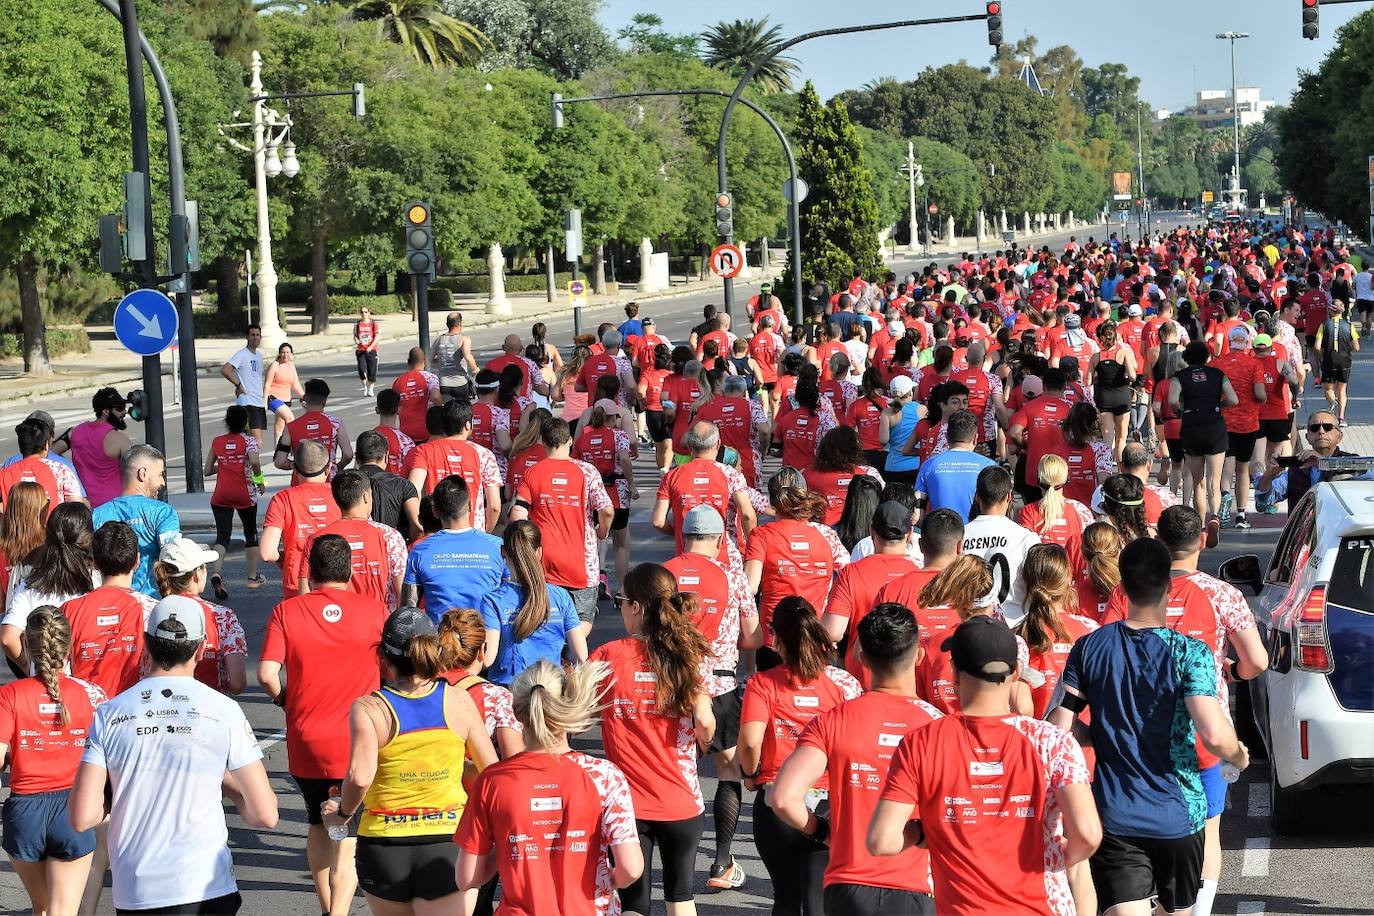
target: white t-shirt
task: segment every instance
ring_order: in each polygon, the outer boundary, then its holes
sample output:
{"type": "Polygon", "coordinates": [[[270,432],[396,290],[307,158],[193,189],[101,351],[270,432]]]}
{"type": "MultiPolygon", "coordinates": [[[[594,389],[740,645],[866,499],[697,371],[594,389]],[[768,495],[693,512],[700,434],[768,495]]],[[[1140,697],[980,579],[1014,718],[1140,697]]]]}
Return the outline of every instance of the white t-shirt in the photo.
{"type": "MultiPolygon", "coordinates": [[[[854,563],[873,554],[875,550],[871,535],[857,542],[851,553],[850,563],[854,563]]],[[[918,533],[914,531],[908,542],[906,553],[909,558],[919,566],[924,566],[924,559],[918,541],[918,533]]]]}
{"type": "Polygon", "coordinates": [[[242,406],[265,407],[262,357],[256,351],[250,350],[245,346],[228,359],[227,364],[233,367],[245,391],[236,397],[236,403],[242,406]]]}
{"type": "Polygon", "coordinates": [[[147,677],[97,709],[82,761],[108,770],[114,789],[109,832],[109,848],[115,907],[122,909],[152,909],[209,900],[237,892],[220,789],[226,769],[234,771],[263,758],[255,736],[237,702],[190,677],[147,677]]]}
{"type": "Polygon", "coordinates": [[[868,344],[865,340],[852,339],[843,343],[850,362],[850,379],[856,381],[860,380],[867,364],[868,344]]]}
{"type": "MultiPolygon", "coordinates": [[[[85,593],[71,594],[50,594],[29,589],[25,580],[31,572],[27,567],[18,567],[11,578],[11,590],[4,615],[0,625],[10,625],[23,630],[26,626],[29,615],[36,609],[47,605],[60,608],[64,603],[80,596],[85,593]]],[[[100,587],[104,579],[98,571],[92,571],[92,589],[100,587]]]]}
{"type": "Polygon", "coordinates": [[[1042,542],[1039,536],[1005,516],[980,515],[965,526],[963,552],[983,559],[991,568],[993,580],[991,595],[1010,627],[1019,623],[1023,616],[1026,590],[1021,571],[1027,552],[1032,547],[1042,542]]]}

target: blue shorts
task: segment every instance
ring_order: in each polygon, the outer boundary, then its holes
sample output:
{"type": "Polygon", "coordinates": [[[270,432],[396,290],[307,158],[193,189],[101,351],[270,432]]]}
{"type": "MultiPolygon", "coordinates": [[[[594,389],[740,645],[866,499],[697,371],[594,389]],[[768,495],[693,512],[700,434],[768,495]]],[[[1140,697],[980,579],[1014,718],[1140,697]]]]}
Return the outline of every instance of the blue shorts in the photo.
{"type": "Polygon", "coordinates": [[[275,414],[282,406],[289,406],[289,402],[273,397],[269,397],[267,402],[268,412],[275,414]]]}
{"type": "Polygon", "coordinates": [[[13,859],[28,862],[36,862],[51,858],[64,861],[79,859],[93,852],[96,846],[95,829],[77,832],[71,828],[68,819],[68,790],[21,795],[12,795],[4,802],[0,817],[3,827],[3,839],[0,844],[13,859]]]}
{"type": "Polygon", "coordinates": [[[1200,771],[1201,784],[1207,801],[1207,819],[1219,816],[1225,808],[1228,785],[1223,778],[1222,773],[1223,762],[1218,762],[1209,768],[1200,771]]]}

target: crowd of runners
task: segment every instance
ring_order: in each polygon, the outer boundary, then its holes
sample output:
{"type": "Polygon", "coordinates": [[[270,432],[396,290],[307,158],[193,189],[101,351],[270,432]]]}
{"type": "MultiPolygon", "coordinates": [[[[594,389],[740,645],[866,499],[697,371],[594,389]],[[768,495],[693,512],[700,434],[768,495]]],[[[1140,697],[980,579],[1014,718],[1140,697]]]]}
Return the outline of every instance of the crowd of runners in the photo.
{"type": "Polygon", "coordinates": [[[94,913],[109,869],[117,912],[236,913],[240,906],[222,800],[260,832],[275,828],[279,805],[237,696],[253,681],[284,712],[287,765],[310,819],[304,854],[322,912],[342,916],[360,888],[374,914],[646,914],[656,896],[673,916],[695,913],[694,895],[746,885],[781,914],[1088,914],[1211,913],[1222,862],[1218,827],[1228,786],[1249,761],[1231,723],[1229,692],[1268,664],[1243,596],[1198,567],[1222,531],[1297,499],[1321,477],[1314,460],[1340,452],[1352,355],[1374,316],[1373,270],[1358,270],[1328,232],[1246,222],[973,257],[913,274],[814,284],[799,326],[766,286],[734,317],[709,306],[686,340],[670,341],[631,303],[623,322],[559,345],[538,325],[480,366],[457,312],[428,350],[412,348],[403,374],[376,390],[381,328],[365,313],[355,327],[360,387],[376,400],[377,426],[354,435],[329,411],[330,385],[300,376],[288,343],[264,366],[257,327],[221,373],[236,395],[206,461],[217,533],[208,547],[183,536],[175,510],[159,500],[165,458],[126,436],[126,402],[111,388],[95,394],[93,419],[65,431],[39,410],[17,427],[19,451],[0,471],[0,640],[16,679],[0,687],[0,752],[10,771],[2,844],[40,914],[94,913]],[[263,564],[279,567],[281,589],[252,673],[232,591],[268,587],[263,564]],[[628,524],[650,487],[649,523],[674,543],[666,563],[636,562],[628,524]],[[731,852],[748,791],[761,874],[748,874],[731,852]],[[246,548],[247,581],[229,583],[223,570],[237,518],[246,548]],[[258,518],[268,448],[273,466],[292,473],[258,518]],[[618,637],[596,645],[592,624],[614,607],[618,637]],[[708,875],[695,869],[708,816],[715,836],[708,875]],[[716,781],[708,812],[697,769],[706,760],[716,781]]]}

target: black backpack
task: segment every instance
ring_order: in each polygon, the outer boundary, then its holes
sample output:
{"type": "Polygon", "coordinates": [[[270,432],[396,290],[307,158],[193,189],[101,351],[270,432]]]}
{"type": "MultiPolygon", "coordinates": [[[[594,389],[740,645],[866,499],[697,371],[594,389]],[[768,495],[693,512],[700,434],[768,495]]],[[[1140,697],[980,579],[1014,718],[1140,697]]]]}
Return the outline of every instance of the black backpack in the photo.
{"type": "Polygon", "coordinates": [[[1352,367],[1353,329],[1349,320],[1345,318],[1335,319],[1328,318],[1322,325],[1322,364],[1325,369],[1348,370],[1352,367]]]}

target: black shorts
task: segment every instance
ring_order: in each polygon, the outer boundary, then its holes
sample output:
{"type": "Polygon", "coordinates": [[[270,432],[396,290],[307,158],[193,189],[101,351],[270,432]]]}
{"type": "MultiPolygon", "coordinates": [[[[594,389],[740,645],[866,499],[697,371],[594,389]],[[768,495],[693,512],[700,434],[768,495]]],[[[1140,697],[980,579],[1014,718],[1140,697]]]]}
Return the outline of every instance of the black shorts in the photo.
{"type": "Polygon", "coordinates": [[[936,912],[934,897],[913,891],[854,884],[837,883],[826,886],[823,891],[825,913],[847,916],[935,916],[936,912]]]}
{"type": "Polygon", "coordinates": [[[146,916],[151,913],[160,916],[233,916],[238,913],[242,906],[241,893],[235,892],[230,894],[209,900],[147,909],[130,909],[116,908],[116,916],[146,916]]]}
{"type": "Polygon", "coordinates": [[[264,407],[260,406],[253,406],[245,405],[249,420],[248,428],[251,430],[266,430],[266,411],[264,407]]]}
{"type": "Polygon", "coordinates": [[[741,719],[743,686],[738,686],[733,690],[712,698],[712,711],[715,722],[715,732],[708,752],[713,754],[736,747],[741,719]]]}
{"type": "Polygon", "coordinates": [[[1205,832],[1201,831],[1180,839],[1124,837],[1104,832],[1101,844],[1088,861],[1101,912],[1126,902],[1148,899],[1157,895],[1161,910],[1171,912],[1190,907],[1195,903],[1200,886],[1205,832]]]}
{"type": "Polygon", "coordinates": [[[1287,418],[1279,419],[1261,419],[1259,435],[1269,442],[1280,442],[1289,440],[1292,429],[1293,414],[1290,414],[1287,418]]]}
{"type": "Polygon", "coordinates": [[[760,388],[764,391],[770,392],[770,393],[774,391],[777,383],[775,382],[760,382],[760,388]]]}
{"type": "MultiPolygon", "coordinates": [[[[654,849],[658,848],[662,864],[661,881],[664,901],[669,904],[694,900],[695,858],[704,827],[704,814],[699,814],[692,818],[678,821],[652,821],[636,819],[645,866],[641,877],[619,893],[623,909],[637,913],[646,914],[650,912],[650,895],[653,882],[652,867],[654,849]]],[[[449,846],[456,851],[458,846],[450,841],[449,846]]]]}
{"type": "Polygon", "coordinates": [[[1305,340],[1306,346],[1309,351],[1315,348],[1316,340],[1316,334],[1305,334],[1305,340]]]}
{"type": "Polygon", "coordinates": [[[234,508],[212,504],[211,508],[216,528],[216,537],[214,543],[227,549],[231,543],[234,515],[238,514],[244,534],[245,547],[250,548],[256,547],[258,543],[257,518],[257,504],[244,508],[234,508]]]}
{"type": "Polygon", "coordinates": [[[657,443],[667,441],[671,438],[671,432],[672,424],[666,418],[664,411],[660,410],[649,410],[645,412],[647,432],[652,440],[657,443]]]}
{"type": "Polygon", "coordinates": [[[612,531],[618,531],[626,529],[628,525],[629,512],[629,508],[616,508],[614,512],[613,520],[610,529],[612,531]]]}
{"type": "Polygon", "coordinates": [[[296,784],[304,802],[308,824],[315,826],[322,825],[321,805],[330,798],[330,789],[338,789],[341,794],[343,778],[333,779],[295,776],[294,773],[291,777],[296,784]]]}
{"type": "Polygon", "coordinates": [[[439,389],[441,396],[445,401],[452,400],[460,400],[471,401],[471,387],[467,384],[459,386],[447,386],[441,385],[439,389]]]}
{"type": "Polygon", "coordinates": [[[1235,459],[1240,462],[1248,462],[1252,459],[1255,445],[1261,434],[1259,429],[1244,433],[1237,433],[1228,431],[1228,443],[1226,451],[1226,457],[1235,459]]]}
{"type": "Polygon", "coordinates": [[[1094,403],[1100,412],[1118,416],[1124,415],[1130,411],[1131,403],[1131,392],[1129,388],[1116,388],[1108,389],[1096,393],[1094,403]]]}
{"type": "Polygon", "coordinates": [[[1165,442],[1169,461],[1173,463],[1180,463],[1184,460],[1185,452],[1182,439],[1166,439],[1165,442]]]}
{"type": "Polygon", "coordinates": [[[1348,384],[1350,378],[1351,368],[1342,368],[1328,367],[1324,365],[1321,370],[1321,384],[1348,384]]]}
{"type": "Polygon", "coordinates": [[[360,888],[366,893],[392,902],[406,902],[416,899],[433,900],[458,892],[455,870],[458,849],[450,834],[408,839],[390,839],[359,837],[357,842],[356,865],[360,888]]]}
{"type": "Polygon", "coordinates": [[[1360,299],[1355,300],[1355,311],[1365,313],[1374,313],[1374,300],[1360,299]]]}
{"type": "Polygon", "coordinates": [[[1227,452],[1229,443],[1228,432],[1219,413],[1215,414],[1204,414],[1193,419],[1184,418],[1181,430],[1181,439],[1186,456],[1203,457],[1210,455],[1223,454],[1227,452]]]}

